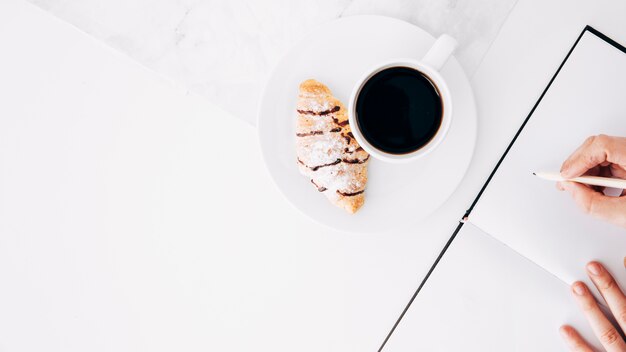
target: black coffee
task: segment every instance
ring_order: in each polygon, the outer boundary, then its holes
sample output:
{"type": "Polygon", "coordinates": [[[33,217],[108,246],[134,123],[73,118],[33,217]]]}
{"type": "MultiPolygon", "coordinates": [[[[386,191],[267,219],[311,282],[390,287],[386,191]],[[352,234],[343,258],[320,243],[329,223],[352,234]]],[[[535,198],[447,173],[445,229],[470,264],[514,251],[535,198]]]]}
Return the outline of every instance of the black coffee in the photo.
{"type": "Polygon", "coordinates": [[[372,146],[384,152],[395,154],[404,154],[416,151],[428,143],[436,134],[440,127],[443,113],[443,104],[438,90],[429,78],[417,70],[406,67],[392,67],[379,72],[372,76],[363,86],[356,100],[356,117],[361,133],[372,146]]]}

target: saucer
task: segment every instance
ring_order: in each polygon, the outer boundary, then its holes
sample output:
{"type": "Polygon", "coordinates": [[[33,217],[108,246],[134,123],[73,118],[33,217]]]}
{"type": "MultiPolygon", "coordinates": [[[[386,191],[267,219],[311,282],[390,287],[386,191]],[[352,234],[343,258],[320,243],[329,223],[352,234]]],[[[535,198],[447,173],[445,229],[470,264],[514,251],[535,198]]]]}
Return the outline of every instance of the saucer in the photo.
{"type": "Polygon", "coordinates": [[[359,78],[369,69],[378,63],[396,58],[421,58],[436,40],[433,36],[418,27],[403,21],[383,16],[351,16],[323,24],[309,34],[291,48],[271,73],[261,99],[258,116],[258,130],[263,158],[272,177],[283,194],[300,211],[317,222],[338,230],[359,233],[372,233],[406,229],[431,214],[447,200],[461,181],[472,158],[476,137],[476,110],[472,89],[463,69],[453,56],[440,71],[451,91],[454,112],[448,135],[438,147],[426,156],[407,164],[392,164],[370,158],[364,206],[353,216],[335,206],[312,187],[309,179],[299,173],[296,160],[295,143],[296,104],[299,83],[311,77],[328,86],[336,97],[347,105],[350,93],[359,78]]]}

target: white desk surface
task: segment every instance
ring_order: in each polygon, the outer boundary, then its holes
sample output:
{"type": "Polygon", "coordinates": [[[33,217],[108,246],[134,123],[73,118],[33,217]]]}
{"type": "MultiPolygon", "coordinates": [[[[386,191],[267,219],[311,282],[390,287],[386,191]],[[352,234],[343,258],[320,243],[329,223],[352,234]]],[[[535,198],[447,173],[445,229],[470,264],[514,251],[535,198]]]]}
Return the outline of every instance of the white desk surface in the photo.
{"type": "Polygon", "coordinates": [[[381,1],[359,0],[213,0],[209,1],[181,0],[28,0],[52,13],[150,68],[181,84],[184,88],[199,94],[238,117],[254,125],[256,121],[256,110],[263,86],[272,68],[289,48],[306,33],[337,18],[355,15],[384,15],[398,18],[417,25],[437,36],[443,33],[453,35],[460,44],[455,56],[468,73],[474,72],[517,0],[474,0],[452,1],[430,0],[389,0],[381,1]]]}
{"type": "Polygon", "coordinates": [[[621,18],[626,6],[622,1],[558,1],[520,0],[472,80],[479,110],[479,139],[474,162],[459,190],[440,210],[411,233],[360,236],[337,233],[315,225],[290,207],[278,192],[262,166],[254,129],[196,96],[145,69],[58,20],[20,0],[6,0],[0,3],[0,73],[0,166],[0,278],[4,289],[0,291],[0,349],[8,351],[159,350],[282,351],[375,351],[491,170],[491,169],[585,23],[626,42],[626,29],[621,18]]]}

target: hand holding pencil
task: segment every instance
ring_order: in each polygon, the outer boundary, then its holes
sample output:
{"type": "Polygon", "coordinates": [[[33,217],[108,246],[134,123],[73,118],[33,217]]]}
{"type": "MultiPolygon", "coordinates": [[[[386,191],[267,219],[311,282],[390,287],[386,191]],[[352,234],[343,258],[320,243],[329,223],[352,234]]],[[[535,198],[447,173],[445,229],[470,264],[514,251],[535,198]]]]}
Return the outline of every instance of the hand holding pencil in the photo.
{"type": "Polygon", "coordinates": [[[562,164],[560,175],[565,181],[557,181],[558,190],[566,191],[571,194],[575,202],[587,213],[626,228],[626,138],[599,135],[590,137],[562,164]],[[625,189],[619,197],[606,196],[602,192],[605,186],[625,189]]]}

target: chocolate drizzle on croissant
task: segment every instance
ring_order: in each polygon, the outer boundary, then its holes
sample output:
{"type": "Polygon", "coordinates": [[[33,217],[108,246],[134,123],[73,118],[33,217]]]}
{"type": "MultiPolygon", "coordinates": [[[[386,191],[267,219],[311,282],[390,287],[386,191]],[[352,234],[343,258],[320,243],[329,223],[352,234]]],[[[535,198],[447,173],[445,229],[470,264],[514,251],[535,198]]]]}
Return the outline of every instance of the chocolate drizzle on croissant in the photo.
{"type": "Polygon", "coordinates": [[[305,137],[315,135],[321,135],[325,132],[321,131],[310,131],[312,132],[302,133],[296,133],[296,136],[299,137],[305,137]]]}
{"type": "Polygon", "coordinates": [[[312,171],[316,171],[321,168],[331,166],[336,165],[342,162],[342,160],[340,159],[338,159],[330,163],[314,166],[311,166],[307,165],[299,159],[298,158],[298,162],[302,165],[312,170],[312,171]]]}
{"type": "Polygon", "coordinates": [[[359,191],[351,193],[343,192],[342,192],[338,190],[336,192],[340,195],[347,197],[350,197],[358,195],[364,193],[364,190],[359,191]]]}
{"type": "Polygon", "coordinates": [[[297,110],[297,112],[301,114],[312,115],[322,116],[330,114],[336,112],[340,110],[340,106],[336,106],[331,109],[318,112],[310,110],[297,110]]]}
{"type": "Polygon", "coordinates": [[[342,162],[349,164],[362,164],[368,161],[370,157],[369,155],[364,159],[342,159],[342,162]]]}
{"type": "Polygon", "coordinates": [[[299,163],[304,166],[312,170],[312,171],[316,171],[321,168],[331,166],[333,166],[343,162],[343,163],[350,164],[361,164],[366,163],[369,159],[369,155],[364,159],[338,159],[330,163],[320,165],[312,166],[306,164],[299,159],[298,160],[299,163]]]}
{"type": "Polygon", "coordinates": [[[317,188],[319,192],[323,192],[327,190],[325,187],[318,186],[314,181],[312,178],[311,180],[310,180],[313,185],[317,188]]]}

